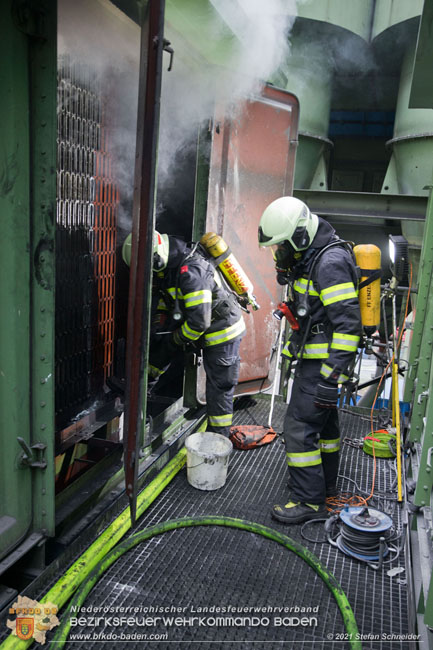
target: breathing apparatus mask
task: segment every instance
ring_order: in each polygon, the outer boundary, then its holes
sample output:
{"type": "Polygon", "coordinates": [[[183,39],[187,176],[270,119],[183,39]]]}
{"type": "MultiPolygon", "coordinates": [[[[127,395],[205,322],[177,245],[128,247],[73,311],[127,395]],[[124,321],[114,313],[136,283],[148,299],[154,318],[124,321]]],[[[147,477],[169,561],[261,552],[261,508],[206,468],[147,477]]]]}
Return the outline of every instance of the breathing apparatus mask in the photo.
{"type": "Polygon", "coordinates": [[[274,259],[277,272],[281,271],[286,272],[291,270],[302,257],[302,253],[295,250],[287,240],[271,246],[272,254],[274,259]]]}
{"type": "Polygon", "coordinates": [[[158,253],[154,253],[153,256],[153,265],[152,267],[154,272],[158,272],[163,270],[166,267],[162,258],[158,253]]]}

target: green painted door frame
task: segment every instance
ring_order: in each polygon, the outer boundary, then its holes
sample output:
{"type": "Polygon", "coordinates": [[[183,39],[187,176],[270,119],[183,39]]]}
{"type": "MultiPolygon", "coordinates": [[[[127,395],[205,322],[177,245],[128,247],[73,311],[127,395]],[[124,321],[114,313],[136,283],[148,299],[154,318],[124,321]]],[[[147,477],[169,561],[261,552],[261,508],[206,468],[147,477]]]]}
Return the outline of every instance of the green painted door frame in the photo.
{"type": "Polygon", "coordinates": [[[44,470],[32,469],[33,483],[33,527],[44,534],[53,535],[55,526],[54,482],[55,476],[54,458],[55,414],[54,395],[55,365],[54,341],[55,328],[55,235],[56,213],[56,167],[57,109],[57,0],[32,0],[32,13],[40,23],[37,27],[38,33],[30,38],[29,66],[31,77],[30,93],[31,173],[31,258],[30,262],[31,276],[31,412],[32,444],[46,447],[34,455],[45,453],[44,461],[47,465],[44,470]]]}
{"type": "Polygon", "coordinates": [[[0,209],[2,228],[2,253],[0,257],[0,297],[2,308],[0,339],[0,495],[3,508],[0,514],[0,557],[29,534],[35,531],[50,534],[54,532],[54,289],[54,234],[56,199],[56,23],[57,3],[53,0],[21,3],[8,0],[2,4],[0,24],[0,47],[2,64],[0,74],[3,101],[0,108],[0,209]]]}

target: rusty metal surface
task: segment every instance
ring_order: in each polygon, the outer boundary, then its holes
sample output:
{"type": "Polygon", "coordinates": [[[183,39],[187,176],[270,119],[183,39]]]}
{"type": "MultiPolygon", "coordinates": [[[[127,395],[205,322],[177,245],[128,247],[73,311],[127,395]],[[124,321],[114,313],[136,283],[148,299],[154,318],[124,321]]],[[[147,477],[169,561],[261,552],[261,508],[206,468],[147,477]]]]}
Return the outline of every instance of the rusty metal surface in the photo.
{"type": "Polygon", "coordinates": [[[254,292],[261,307],[258,311],[245,315],[247,330],[241,345],[241,365],[240,380],[237,393],[252,392],[268,386],[272,378],[275,354],[271,352],[277,341],[278,323],[271,315],[281,297],[281,289],[276,283],[273,259],[269,250],[258,249],[257,230],[262,212],[271,201],[281,196],[292,194],[298,122],[298,101],[295,95],[266,85],[261,96],[247,101],[234,117],[228,119],[222,108],[218,110],[214,124],[210,170],[207,219],[206,228],[220,234],[230,245],[233,252],[254,285],[254,292]]]}

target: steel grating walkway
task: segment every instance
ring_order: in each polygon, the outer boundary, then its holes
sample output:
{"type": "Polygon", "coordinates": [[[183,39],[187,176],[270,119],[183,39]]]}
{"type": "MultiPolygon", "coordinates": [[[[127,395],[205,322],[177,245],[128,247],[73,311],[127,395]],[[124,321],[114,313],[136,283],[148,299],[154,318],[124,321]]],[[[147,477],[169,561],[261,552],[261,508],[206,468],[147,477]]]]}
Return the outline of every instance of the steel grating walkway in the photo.
{"type": "MultiPolygon", "coordinates": [[[[151,539],[128,552],[113,565],[89,596],[85,604],[98,617],[124,615],[125,608],[137,608],[137,622],[117,627],[102,625],[74,627],[71,633],[91,635],[85,640],[69,637],[66,648],[99,648],[102,641],[112,647],[170,649],[195,647],[208,649],[243,648],[270,650],[274,648],[315,649],[348,649],[341,615],[334,599],[321,579],[301,558],[274,542],[256,534],[235,529],[209,526],[176,530],[151,539]],[[138,642],[134,634],[167,635],[166,639],[138,642]],[[121,633],[133,636],[132,640],[122,639],[121,633]]],[[[409,634],[406,573],[387,574],[391,568],[405,567],[405,553],[378,572],[346,556],[328,543],[306,541],[301,534],[301,526],[286,526],[272,519],[268,510],[274,502],[285,502],[287,478],[282,440],[247,452],[235,451],[231,457],[227,482],[223,489],[212,492],[199,491],[188,485],[185,468],[181,471],[144,515],[137,530],[171,519],[184,516],[217,515],[241,518],[260,523],[285,533],[314,552],[339,581],[353,608],[362,640],[362,649],[407,649],[411,647],[407,640],[397,640],[409,634]]],[[[352,444],[370,431],[367,409],[364,417],[348,412],[341,412],[342,438],[346,440],[342,447],[339,486],[342,491],[370,492],[374,460],[352,444]]],[[[401,530],[403,524],[396,498],[394,461],[378,459],[374,506],[392,515],[396,529],[401,530]]],[[[267,423],[269,400],[242,398],[235,413],[234,424],[267,423]]],[[[281,431],[286,405],[276,401],[272,423],[275,429],[281,431]]],[[[323,524],[309,524],[304,533],[312,539],[323,539],[323,524]]]]}

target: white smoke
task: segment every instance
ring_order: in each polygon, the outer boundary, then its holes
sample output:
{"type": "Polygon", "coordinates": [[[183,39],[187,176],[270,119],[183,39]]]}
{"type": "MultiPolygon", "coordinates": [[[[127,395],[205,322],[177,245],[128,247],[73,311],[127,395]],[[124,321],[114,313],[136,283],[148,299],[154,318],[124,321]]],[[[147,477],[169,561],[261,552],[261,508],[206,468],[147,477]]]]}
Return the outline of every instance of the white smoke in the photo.
{"type": "Polygon", "coordinates": [[[224,105],[226,114],[236,112],[242,100],[258,93],[265,82],[269,81],[289,55],[289,34],[297,14],[296,0],[210,0],[214,16],[213,32],[205,35],[214,42],[226,44],[227,50],[221,52],[222,63],[216,60],[210,62],[198,57],[192,62],[184,63],[181,57],[176,55],[177,44],[174,38],[171,44],[175,52],[173,69],[169,72],[164,69],[161,105],[161,122],[159,148],[159,183],[163,184],[169,179],[173,164],[181,152],[195,146],[198,126],[213,117],[216,105],[224,105]]]}
{"type": "MultiPolygon", "coordinates": [[[[261,0],[238,0],[238,4],[231,0],[209,0],[239,40],[238,56],[232,62],[240,71],[249,75],[251,79],[266,80],[272,75],[287,56],[289,51],[288,37],[297,13],[295,0],[269,0],[265,3],[261,0]]],[[[241,93],[251,89],[240,87],[241,93]]]]}
{"type": "MultiPolygon", "coordinates": [[[[173,68],[168,72],[169,55],[164,52],[158,161],[158,185],[169,187],[173,182],[173,172],[178,162],[195,148],[199,126],[213,117],[216,105],[224,105],[225,115],[234,115],[242,99],[259,93],[263,83],[270,80],[289,53],[289,34],[296,16],[296,0],[200,0],[214,19],[206,23],[206,33],[202,34],[214,56],[207,59],[193,41],[169,26],[170,11],[166,10],[165,36],[170,38],[175,53],[173,68]]],[[[140,28],[108,0],[59,0],[58,7],[59,36],[58,45],[59,54],[67,54],[73,65],[87,67],[97,78],[105,98],[110,140],[110,150],[116,165],[116,176],[122,199],[120,223],[127,231],[130,227],[133,186],[134,155],[136,143],[138,72],[140,45],[140,28]]],[[[194,16],[187,17],[194,22],[194,16]]]]}
{"type": "MultiPolygon", "coordinates": [[[[65,58],[78,86],[92,80],[89,85],[101,100],[105,146],[109,153],[113,166],[112,171],[120,192],[121,202],[119,209],[118,226],[126,232],[131,231],[132,211],[132,200],[134,181],[134,155],[136,144],[136,134],[140,44],[140,29],[134,22],[107,0],[58,0],[58,51],[60,68],[65,58]]],[[[71,110],[71,92],[67,92],[68,102],[58,103],[58,112],[71,110]]],[[[67,77],[62,83],[65,87],[73,88],[67,77]]]]}

